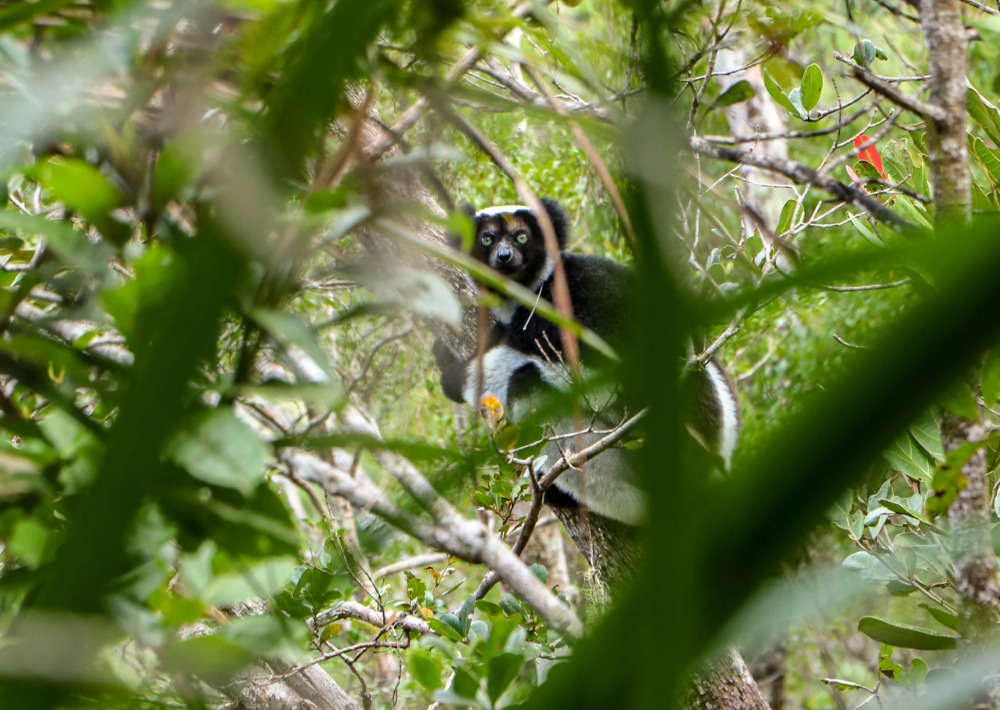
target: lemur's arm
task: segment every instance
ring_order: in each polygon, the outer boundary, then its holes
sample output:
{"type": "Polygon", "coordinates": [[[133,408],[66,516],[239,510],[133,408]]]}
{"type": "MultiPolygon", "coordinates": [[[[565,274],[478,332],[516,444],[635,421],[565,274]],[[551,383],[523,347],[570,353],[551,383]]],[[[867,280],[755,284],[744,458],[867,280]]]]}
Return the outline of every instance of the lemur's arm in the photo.
{"type": "MultiPolygon", "coordinates": [[[[466,403],[464,395],[471,378],[472,368],[478,367],[476,355],[466,360],[461,359],[442,339],[435,339],[432,350],[438,367],[441,372],[441,381],[442,389],[446,396],[459,403],[466,403]]],[[[507,328],[499,323],[494,323],[488,332],[484,349],[487,353],[505,340],[507,328]]],[[[475,405],[475,401],[467,403],[475,405]]]]}
{"type": "Polygon", "coordinates": [[[460,403],[464,402],[463,392],[467,377],[467,361],[460,359],[450,347],[440,339],[436,339],[433,345],[433,353],[438,367],[441,373],[440,381],[444,394],[452,400],[460,403]]]}

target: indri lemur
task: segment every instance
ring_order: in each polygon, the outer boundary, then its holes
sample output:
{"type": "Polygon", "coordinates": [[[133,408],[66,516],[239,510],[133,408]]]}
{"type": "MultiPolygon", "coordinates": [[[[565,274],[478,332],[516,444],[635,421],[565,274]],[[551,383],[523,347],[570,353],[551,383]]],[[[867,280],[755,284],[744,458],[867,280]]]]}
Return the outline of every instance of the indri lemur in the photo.
{"type": "MultiPolygon", "coordinates": [[[[439,340],[433,349],[441,372],[442,387],[448,398],[478,407],[484,395],[494,395],[502,404],[507,422],[519,422],[528,416],[547,393],[569,389],[570,380],[562,356],[562,344],[558,327],[535,313],[535,309],[504,299],[490,310],[495,321],[488,333],[479,382],[480,365],[476,357],[463,361],[439,340]]],[[[474,214],[475,233],[471,256],[551,302],[555,267],[545,248],[543,234],[536,216],[524,205],[490,207],[474,214]]],[[[575,319],[605,340],[621,354],[627,344],[636,278],[631,270],[608,259],[562,252],[561,256],[575,319]]],[[[595,513],[633,525],[641,522],[645,509],[643,493],[635,486],[633,453],[623,448],[610,448],[586,463],[582,471],[570,469],[563,473],[546,493],[546,503],[559,507],[584,505],[595,513]]],[[[728,464],[735,446],[739,424],[738,403],[727,376],[711,361],[703,368],[692,369],[685,377],[685,388],[693,402],[690,411],[691,424],[703,440],[728,464]]],[[[601,430],[618,424],[624,409],[619,397],[602,396],[610,406],[595,411],[591,400],[581,419],[601,430]]],[[[567,217],[558,203],[549,199],[542,200],[562,250],[566,246],[568,228],[567,217]]],[[[544,451],[550,464],[577,445],[573,437],[548,445],[544,451]]],[[[574,416],[563,414],[550,421],[556,432],[563,434],[574,431],[574,416]]],[[[581,362],[589,366],[600,360],[599,354],[582,346],[581,362]]],[[[586,435],[585,446],[598,439],[597,435],[586,435]]]]}

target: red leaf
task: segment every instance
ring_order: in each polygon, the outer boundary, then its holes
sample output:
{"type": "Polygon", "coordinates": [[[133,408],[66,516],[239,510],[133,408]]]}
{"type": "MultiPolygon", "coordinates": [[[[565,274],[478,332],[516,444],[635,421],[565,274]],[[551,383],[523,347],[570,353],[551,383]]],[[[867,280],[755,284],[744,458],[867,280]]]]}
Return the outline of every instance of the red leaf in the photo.
{"type": "MultiPolygon", "coordinates": [[[[878,151],[875,145],[871,145],[858,152],[858,159],[873,166],[884,180],[888,180],[888,177],[884,170],[882,160],[878,151]]],[[[855,148],[859,148],[866,143],[870,143],[871,139],[866,134],[861,134],[854,139],[855,148]]]]}

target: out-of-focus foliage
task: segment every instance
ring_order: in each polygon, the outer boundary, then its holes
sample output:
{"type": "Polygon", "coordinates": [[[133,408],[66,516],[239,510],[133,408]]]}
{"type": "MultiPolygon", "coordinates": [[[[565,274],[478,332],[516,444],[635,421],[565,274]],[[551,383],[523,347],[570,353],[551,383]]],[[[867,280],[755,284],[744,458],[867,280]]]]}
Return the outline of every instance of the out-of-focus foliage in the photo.
{"type": "MultiPolygon", "coordinates": [[[[750,651],[768,636],[788,645],[786,706],[820,708],[920,696],[954,677],[957,609],[946,512],[959,487],[963,449],[946,456],[939,432],[939,406],[975,417],[977,402],[991,415],[1000,397],[998,246],[992,238],[1000,177],[997,35],[985,21],[970,53],[970,157],[977,224],[930,235],[929,166],[923,125],[843,75],[835,52],[911,88],[927,63],[923,44],[897,42],[908,21],[874,2],[844,3],[536,3],[527,14],[507,3],[399,0],[41,1],[0,4],[0,329],[0,705],[12,707],[218,706],[229,681],[261,657],[321,666],[352,695],[388,706],[667,707],[698,660],[740,636],[750,651]],[[406,249],[386,222],[411,233],[442,220],[427,207],[385,198],[382,187],[417,176],[444,206],[515,203],[523,198],[461,125],[470,122],[538,195],[557,197],[571,216],[571,248],[636,265],[643,285],[636,313],[644,338],[626,384],[650,406],[643,455],[652,511],[644,567],[592,635],[575,647],[526,601],[499,587],[475,599],[486,568],[429,549],[411,523],[432,518],[389,472],[405,456],[461,512],[514,541],[532,490],[523,463],[504,458],[505,441],[441,395],[430,351],[434,328],[457,322],[458,304],[439,276],[393,259],[406,249]],[[742,192],[761,180],[685,150],[688,135],[729,137],[725,112],[759,95],[746,81],[723,88],[714,68],[726,41],[742,47],[788,127],[789,158],[864,188],[915,229],[903,236],[812,186],[766,183],[781,205],[775,225],[745,227],[742,192]],[[692,335],[698,350],[725,330],[731,336],[717,356],[738,383],[745,429],[733,474],[715,478],[683,457],[676,380],[692,335]],[[288,464],[291,450],[305,451],[385,492],[400,514],[390,521],[331,496],[288,464]],[[596,153],[627,200],[634,243],[592,158],[596,153]],[[361,601],[382,616],[383,629],[335,610],[361,601]],[[781,244],[795,251],[800,268],[789,276],[774,267],[781,244]],[[483,55],[469,72],[451,73],[471,47],[483,55]],[[971,389],[960,382],[986,352],[979,382],[971,389]],[[381,141],[389,158],[373,166],[364,152],[381,141]],[[262,613],[236,613],[247,599],[268,600],[262,613]],[[426,114],[415,126],[397,124],[415,105],[426,114]],[[405,619],[426,623],[428,632],[405,631],[405,619]],[[557,95],[567,116],[551,108],[545,93],[557,95]]],[[[530,570],[551,587],[550,571],[536,564],[530,570]]],[[[554,588],[553,596],[575,601],[575,589],[554,588]]]]}

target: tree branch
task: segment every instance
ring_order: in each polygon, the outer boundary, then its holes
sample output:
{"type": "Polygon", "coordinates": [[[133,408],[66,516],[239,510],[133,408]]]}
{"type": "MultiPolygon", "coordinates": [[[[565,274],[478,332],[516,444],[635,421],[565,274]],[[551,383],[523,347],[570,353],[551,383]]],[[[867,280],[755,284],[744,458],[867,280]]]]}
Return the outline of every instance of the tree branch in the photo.
{"type": "Polygon", "coordinates": [[[748,151],[728,148],[714,144],[703,138],[694,136],[689,139],[689,149],[699,154],[733,163],[750,165],[783,175],[798,184],[808,184],[823,190],[840,201],[851,204],[865,211],[873,217],[889,225],[899,231],[906,232],[916,228],[913,224],[899,216],[856,186],[843,183],[824,175],[800,163],[761,156],[748,151]]]}

